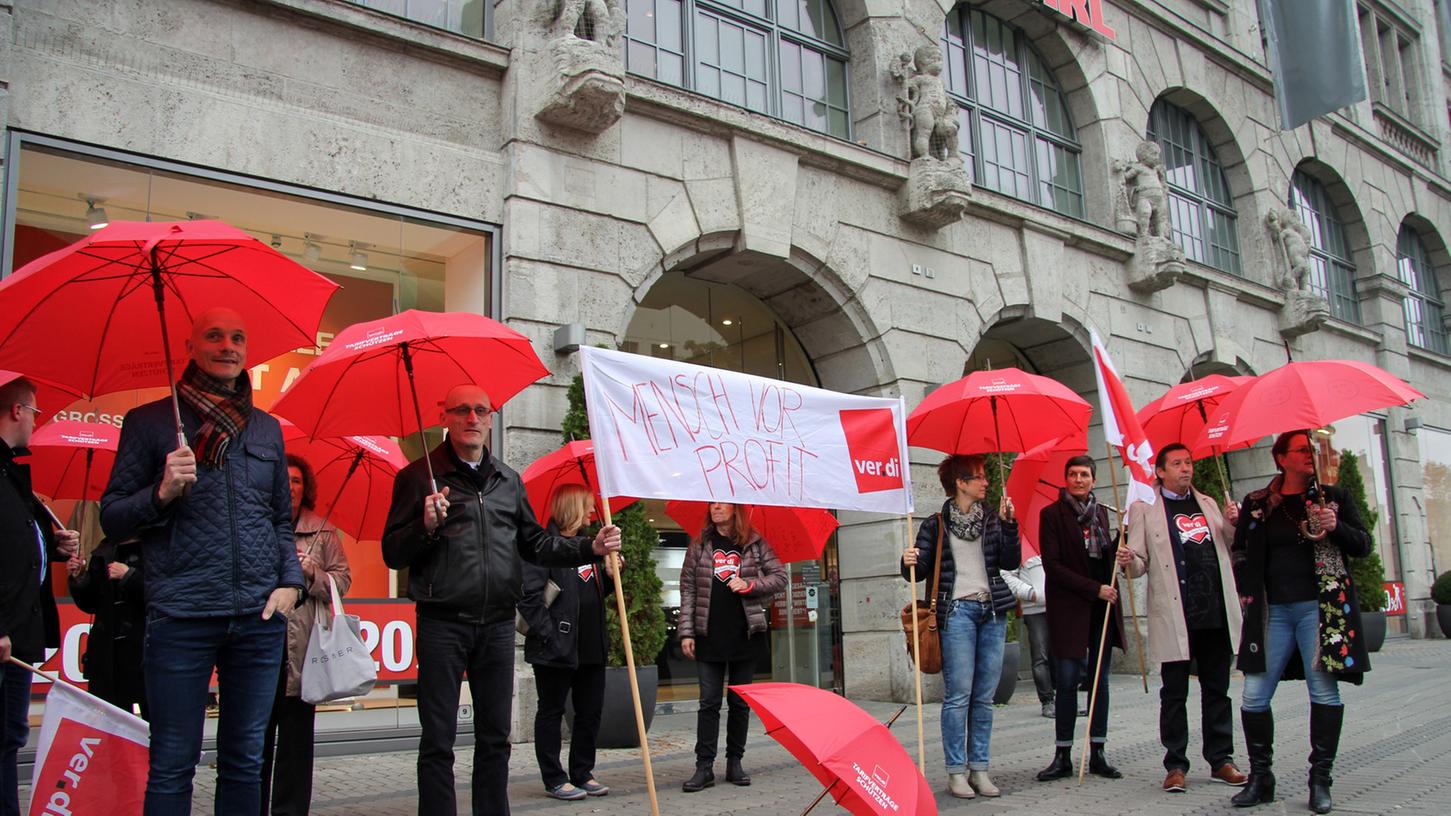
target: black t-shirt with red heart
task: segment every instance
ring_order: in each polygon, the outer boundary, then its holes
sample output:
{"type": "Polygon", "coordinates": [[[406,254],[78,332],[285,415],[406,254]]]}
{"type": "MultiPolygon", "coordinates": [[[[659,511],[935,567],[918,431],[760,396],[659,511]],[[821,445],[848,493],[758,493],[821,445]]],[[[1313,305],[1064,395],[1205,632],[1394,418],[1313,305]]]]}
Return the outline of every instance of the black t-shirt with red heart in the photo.
{"type": "Polygon", "coordinates": [[[739,575],[741,556],[739,546],[733,541],[711,531],[703,543],[712,562],[713,575],[707,633],[696,638],[696,660],[716,662],[726,662],[751,658],[754,653],[749,635],[749,629],[742,597],[728,587],[729,580],[739,575]]]}
{"type": "Polygon", "coordinates": [[[1187,626],[1191,630],[1224,628],[1226,624],[1221,578],[1213,533],[1197,502],[1192,495],[1185,499],[1172,499],[1161,494],[1174,552],[1182,602],[1187,626]]]}
{"type": "Polygon", "coordinates": [[[578,596],[579,613],[578,618],[577,643],[578,657],[580,665],[597,665],[606,663],[603,629],[604,615],[603,599],[601,595],[601,582],[596,574],[600,568],[597,562],[578,566],[576,571],[582,584],[578,596]]]}

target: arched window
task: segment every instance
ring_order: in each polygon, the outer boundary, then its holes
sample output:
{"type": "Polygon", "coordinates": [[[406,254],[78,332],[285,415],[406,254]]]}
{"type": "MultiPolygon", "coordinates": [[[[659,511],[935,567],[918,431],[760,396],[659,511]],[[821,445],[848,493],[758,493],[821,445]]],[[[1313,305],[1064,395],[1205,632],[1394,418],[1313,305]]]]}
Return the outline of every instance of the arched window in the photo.
{"type": "Polygon", "coordinates": [[[1356,270],[1351,256],[1345,229],[1324,186],[1303,171],[1298,170],[1294,173],[1287,204],[1297,212],[1312,234],[1311,271],[1307,284],[1311,290],[1325,296],[1329,302],[1332,317],[1354,323],[1360,322],[1359,302],[1355,284],[1356,270]]]}
{"type": "Polygon", "coordinates": [[[846,68],[849,57],[839,20],[829,0],[627,0],[626,65],[630,72],[687,88],[717,99],[844,139],[851,136],[846,68]]]}
{"type": "Polygon", "coordinates": [[[1398,276],[1411,290],[1404,299],[1405,328],[1408,342],[1412,345],[1442,354],[1448,354],[1448,344],[1444,314],[1444,306],[1425,244],[1415,230],[1408,225],[1402,225],[1398,239],[1398,276]]]}
{"type": "Polygon", "coordinates": [[[1236,275],[1241,274],[1240,254],[1236,232],[1236,214],[1222,167],[1197,120],[1186,110],[1161,99],[1156,101],[1150,113],[1147,138],[1160,144],[1170,187],[1172,232],[1176,241],[1189,259],[1236,275]]]}
{"type": "Polygon", "coordinates": [[[959,6],[948,14],[944,36],[946,67],[944,78],[948,91],[960,106],[959,150],[971,165],[975,184],[1076,217],[1084,215],[1079,145],[1061,88],[1019,30],[988,14],[959,6]]]}

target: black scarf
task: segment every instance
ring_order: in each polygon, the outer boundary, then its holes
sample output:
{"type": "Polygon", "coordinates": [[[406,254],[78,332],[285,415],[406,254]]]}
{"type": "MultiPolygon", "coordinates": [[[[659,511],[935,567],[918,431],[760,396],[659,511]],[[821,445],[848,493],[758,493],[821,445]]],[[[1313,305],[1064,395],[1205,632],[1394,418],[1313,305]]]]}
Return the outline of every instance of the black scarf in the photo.
{"type": "Polygon", "coordinates": [[[1066,502],[1074,512],[1079,526],[1089,531],[1084,543],[1091,558],[1102,558],[1112,547],[1110,538],[1102,517],[1099,512],[1099,505],[1094,494],[1090,492],[1082,503],[1063,488],[1060,494],[1062,500],[1066,502]]]}

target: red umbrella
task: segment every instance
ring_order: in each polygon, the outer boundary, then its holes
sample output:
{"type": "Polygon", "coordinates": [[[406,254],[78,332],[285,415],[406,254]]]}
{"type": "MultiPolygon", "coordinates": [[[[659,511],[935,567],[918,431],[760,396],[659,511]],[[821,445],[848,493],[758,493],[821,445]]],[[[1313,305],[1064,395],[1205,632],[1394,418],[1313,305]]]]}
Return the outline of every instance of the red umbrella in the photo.
{"type": "MultiPolygon", "coordinates": [[[[1199,379],[1173,386],[1162,396],[1145,406],[1136,414],[1155,451],[1173,443],[1191,445],[1199,439],[1210,416],[1214,415],[1225,399],[1236,390],[1254,380],[1251,376],[1228,376],[1213,374],[1199,379]]],[[[1190,450],[1194,459],[1220,454],[1229,448],[1210,445],[1190,450]]],[[[1249,447],[1251,443],[1244,443],[1234,447],[1249,447]]]]}
{"type": "Polygon", "coordinates": [[[281,420],[287,452],[302,456],[313,468],[318,497],[315,511],[327,521],[359,540],[375,540],[381,538],[391,500],[393,483],[398,471],[409,463],[396,441],[380,436],[353,436],[310,440],[290,422],[281,420]]]}
{"type": "Polygon", "coordinates": [[[100,496],[106,486],[116,453],[120,430],[111,424],[58,420],[34,432],[29,445],[32,486],[35,491],[54,499],[78,499],[83,501],[100,496]]]}
{"type": "Polygon", "coordinates": [[[907,422],[908,444],[954,454],[1017,451],[1025,451],[1051,439],[1071,437],[1085,432],[1092,412],[1091,406],[1066,386],[1049,378],[1024,372],[1014,367],[975,372],[935,390],[909,415],[907,422]]]}
{"type": "MultiPolygon", "coordinates": [[[[338,285],[289,259],[248,233],[218,221],[116,222],[68,246],[34,260],[0,284],[0,365],[21,371],[36,372],[90,396],[155,386],[175,387],[174,364],[184,358],[184,344],[194,318],[207,308],[225,306],[239,312],[247,325],[249,357],[257,363],[298,347],[314,345],[321,314],[338,285]],[[54,342],[60,330],[65,342],[54,342]]],[[[175,420],[181,434],[179,406],[175,420]]]]}
{"type": "Polygon", "coordinates": [[[1024,551],[1024,558],[1040,555],[1042,550],[1037,536],[1041,510],[1059,499],[1064,483],[1064,471],[1069,458],[1086,452],[1086,440],[1081,438],[1074,440],[1050,440],[1016,457],[1005,489],[1017,509],[1020,537],[1024,551]]]}
{"type": "MultiPolygon", "coordinates": [[[[818,559],[826,542],[839,525],[836,518],[826,509],[754,505],[750,509],[750,524],[771,546],[783,563],[818,559]]],[[[673,500],[666,503],[666,514],[676,521],[688,533],[694,536],[705,528],[709,503],[696,501],[673,500]]]]}
{"type": "Polygon", "coordinates": [[[36,415],[36,426],[38,427],[48,422],[62,409],[81,398],[81,394],[77,391],[46,379],[28,376],[19,372],[0,369],[0,388],[18,378],[24,376],[36,386],[35,404],[42,412],[36,415]]]}
{"type": "Polygon", "coordinates": [[[827,790],[841,807],[856,815],[927,816],[938,813],[934,792],[910,756],[886,726],[851,702],[830,691],[793,683],[760,683],[730,688],[747,701],[765,725],[766,733],[788,750],[827,790]]]}
{"type": "MultiPolygon", "coordinates": [[[[596,470],[594,448],[591,440],[577,440],[568,443],[562,447],[536,460],[527,467],[522,475],[530,503],[540,523],[547,524],[553,497],[558,488],[567,485],[581,485],[597,496],[599,482],[596,470]]],[[[609,499],[612,514],[634,503],[637,498],[618,496],[609,499]]]]}
{"type": "Polygon", "coordinates": [[[474,383],[486,391],[495,410],[525,387],[548,374],[527,337],[483,315],[457,312],[443,313],[410,310],[381,319],[355,324],[342,331],[273,406],[273,412],[286,417],[316,438],[356,434],[379,434],[402,437],[437,423],[423,423],[421,404],[440,405],[450,389],[459,384],[474,383]]]}
{"type": "Polygon", "coordinates": [[[1217,445],[1225,449],[1248,442],[1253,443],[1267,436],[1294,430],[1319,428],[1353,415],[1405,404],[1426,397],[1423,393],[1378,367],[1358,361],[1327,360],[1288,363],[1245,384],[1224,400],[1192,448],[1217,445]]]}

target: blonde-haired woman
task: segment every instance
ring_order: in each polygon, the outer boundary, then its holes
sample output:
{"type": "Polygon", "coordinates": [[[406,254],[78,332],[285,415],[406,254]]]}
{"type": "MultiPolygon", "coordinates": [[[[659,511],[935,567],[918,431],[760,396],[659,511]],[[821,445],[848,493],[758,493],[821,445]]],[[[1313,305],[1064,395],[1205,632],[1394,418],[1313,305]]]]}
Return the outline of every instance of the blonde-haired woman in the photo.
{"type": "MultiPolygon", "coordinates": [[[[608,643],[605,625],[605,599],[614,591],[614,582],[599,562],[573,567],[543,567],[524,562],[522,596],[516,608],[529,626],[525,642],[525,660],[533,666],[539,702],[534,725],[535,754],[548,796],[558,799],[573,800],[606,795],[610,789],[593,778],[596,744],[603,704],[608,643]],[[575,711],[567,772],[560,763],[561,723],[567,697],[572,694],[575,711]],[[546,604],[545,589],[551,582],[560,589],[552,604],[546,604]]],[[[560,487],[552,498],[548,531],[555,535],[574,536],[587,524],[594,511],[594,498],[587,489],[577,484],[560,487]]]]}
{"type": "MultiPolygon", "coordinates": [[[[679,642],[686,657],[698,661],[700,696],[695,774],[681,786],[685,792],[695,792],[714,785],[713,765],[717,749],[723,686],[750,684],[757,657],[764,652],[767,627],[766,604],[786,587],[786,574],[773,548],[752,529],[747,506],[725,503],[711,503],[708,510],[709,518],[701,534],[691,541],[686,553],[680,579],[681,603],[678,625],[679,642]]],[[[741,766],[749,723],[749,708],[743,699],[731,691],[727,724],[727,781],[737,785],[749,785],[751,781],[741,766]]]]}

